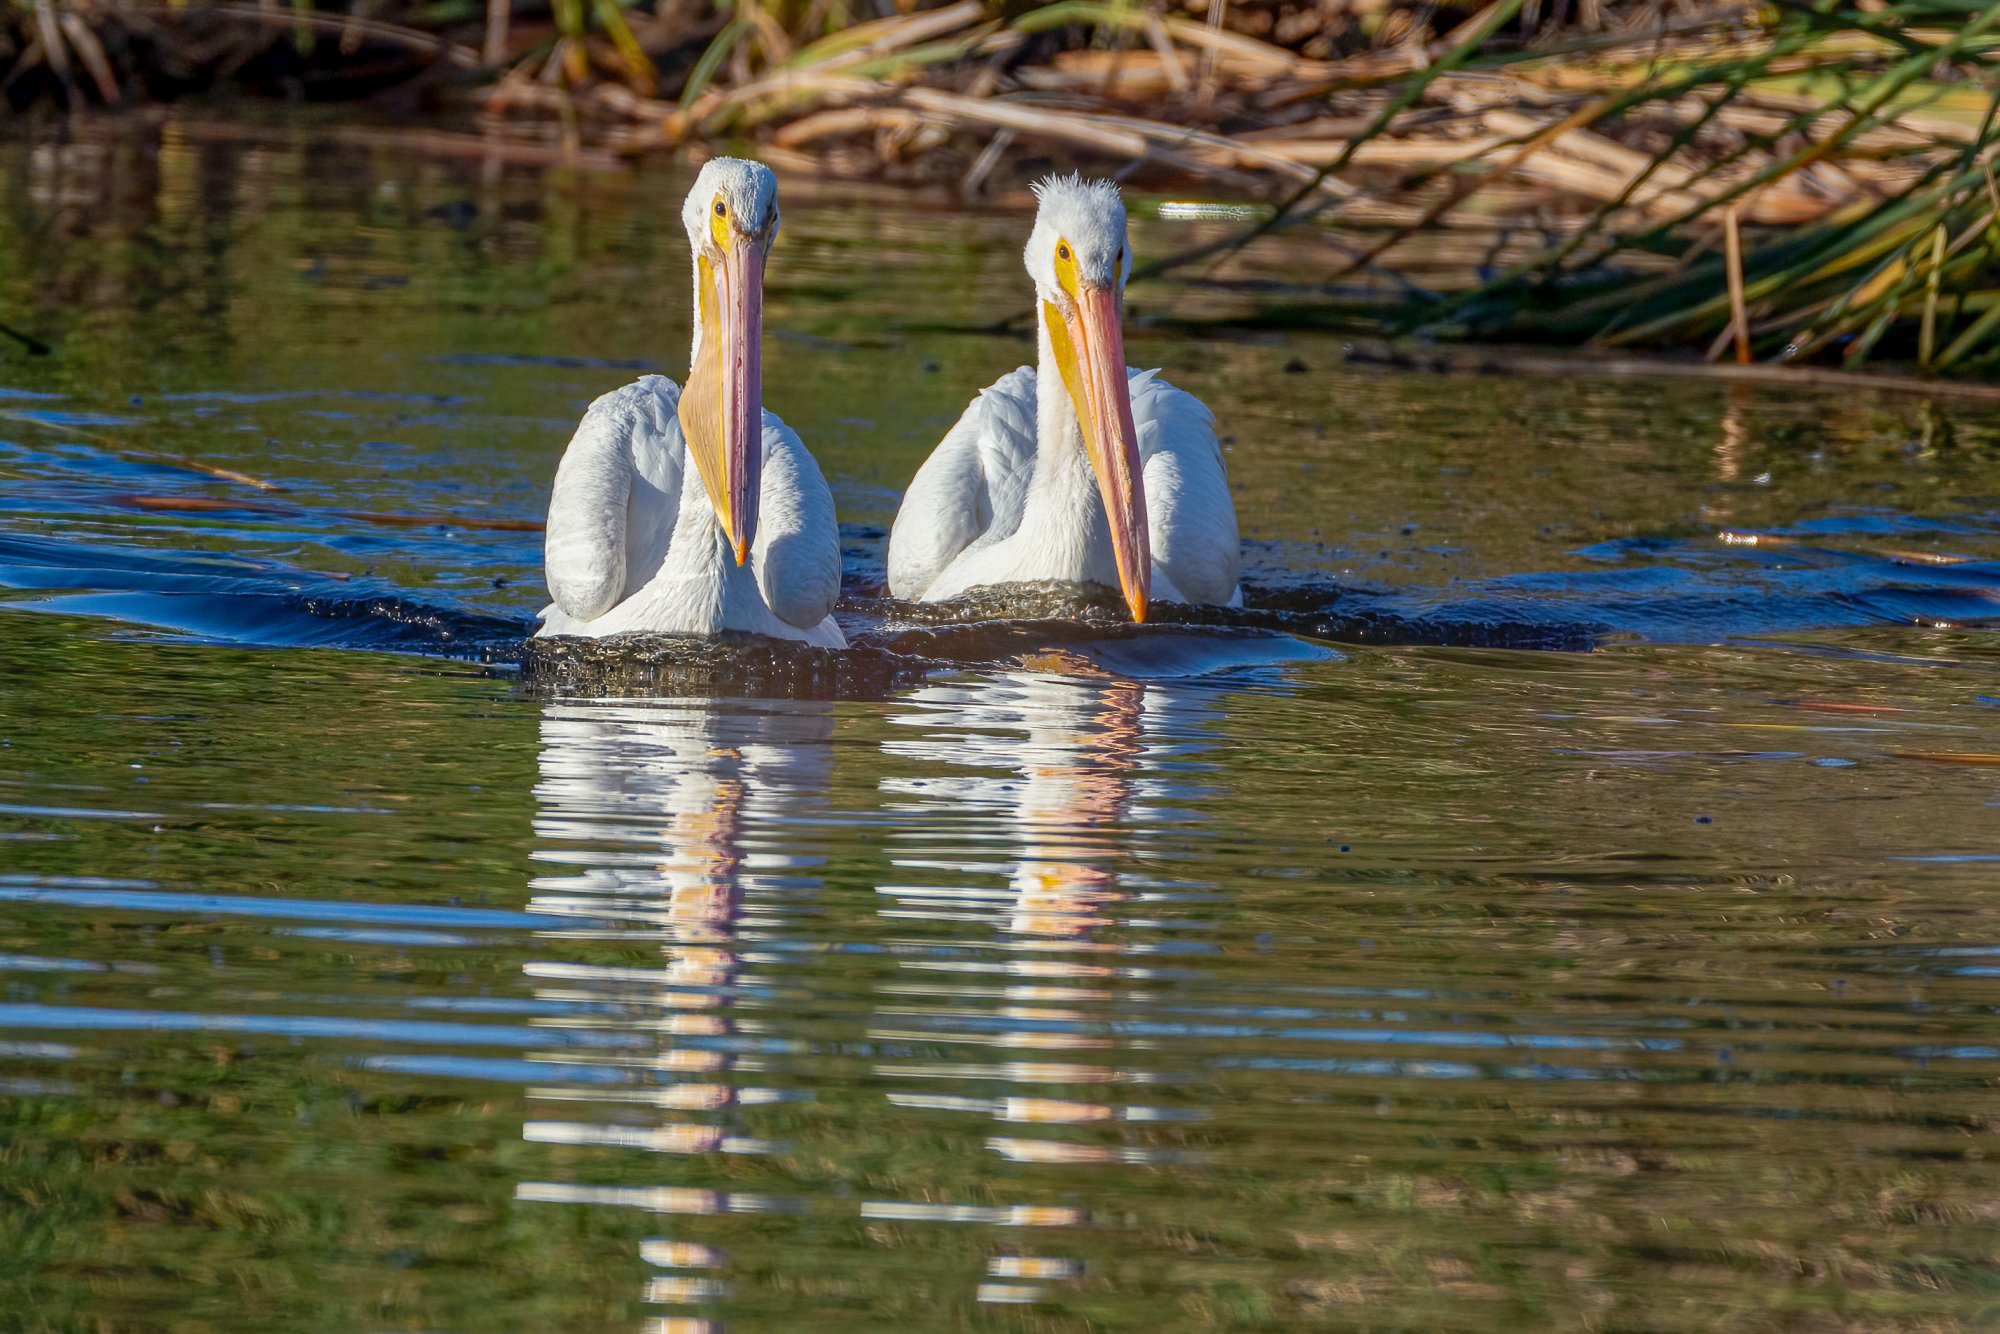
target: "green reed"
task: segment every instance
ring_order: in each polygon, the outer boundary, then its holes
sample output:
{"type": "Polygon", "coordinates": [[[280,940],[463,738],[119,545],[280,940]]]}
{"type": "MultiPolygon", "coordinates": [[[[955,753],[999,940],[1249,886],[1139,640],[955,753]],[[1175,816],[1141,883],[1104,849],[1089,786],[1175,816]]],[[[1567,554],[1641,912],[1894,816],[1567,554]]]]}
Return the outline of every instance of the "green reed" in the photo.
{"type": "Polygon", "coordinates": [[[1836,358],[1850,370],[1889,350],[1936,371],[1983,370],[2000,360],[2000,195],[1992,164],[2000,99],[2000,8],[1956,0],[1909,0],[1870,11],[1849,3],[1781,4],[1763,11],[1761,41],[1736,54],[1682,69],[1666,61],[1629,92],[1603,105],[1585,123],[1612,127],[1664,108],[1681,123],[1641,175],[1544,253],[1461,291],[1426,294],[1385,315],[1391,327],[1432,336],[1719,348],[1731,321],[1731,275],[1719,240],[1727,211],[1824,163],[1894,164],[1919,170],[1885,199],[1856,200],[1794,225],[1747,226],[1740,278],[1755,356],[1776,361],[1836,358]],[[1774,87],[1819,91],[1775,132],[1751,135],[1695,172],[1690,188],[1752,165],[1726,188],[1712,189],[1670,217],[1633,225],[1624,209],[1634,193],[1732,106],[1774,87]],[[1970,88],[1985,98],[1985,112],[1962,134],[1912,128],[1905,116],[1970,88]],[[1690,98],[1704,109],[1687,116],[1690,98]]]}

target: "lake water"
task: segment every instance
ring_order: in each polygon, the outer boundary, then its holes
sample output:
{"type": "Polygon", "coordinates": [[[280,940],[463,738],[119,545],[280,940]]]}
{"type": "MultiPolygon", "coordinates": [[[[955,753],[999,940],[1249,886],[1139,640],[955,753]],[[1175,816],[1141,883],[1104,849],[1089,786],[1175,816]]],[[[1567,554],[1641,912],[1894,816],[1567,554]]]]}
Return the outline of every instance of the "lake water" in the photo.
{"type": "MultiPolygon", "coordinates": [[[[541,597],[536,532],[555,460],[585,402],[643,369],[683,372],[687,321],[678,168],[592,174],[402,146],[393,137],[173,120],[0,145],[0,320],[52,342],[54,356],[0,351],[0,1281],[11,1328],[122,1330],[1196,1329],[1201,1328],[1979,1329],[2000,1321],[2000,645],[2000,411],[1891,396],[1590,378],[1458,378],[1343,367],[1337,340],[1193,337],[1318,252],[1266,249],[1229,271],[1135,291],[1131,355],[1208,399],[1226,432],[1251,566],[1244,626],[1066,638],[873,689],[605,699],[525,687],[512,662],[541,597]]],[[[790,180],[769,297],[767,399],[816,450],[842,509],[854,629],[889,653],[901,643],[874,596],[897,490],[969,395],[1028,354],[977,327],[1023,304],[1019,210],[790,180]]],[[[1142,255],[1210,233],[1141,217],[1142,255]]]]}

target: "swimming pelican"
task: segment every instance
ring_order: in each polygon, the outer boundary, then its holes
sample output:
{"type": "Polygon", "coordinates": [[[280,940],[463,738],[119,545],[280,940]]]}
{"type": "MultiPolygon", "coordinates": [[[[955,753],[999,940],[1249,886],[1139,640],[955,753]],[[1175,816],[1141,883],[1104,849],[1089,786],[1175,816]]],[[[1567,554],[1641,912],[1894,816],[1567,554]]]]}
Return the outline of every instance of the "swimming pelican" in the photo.
{"type": "Polygon", "coordinates": [[[682,210],[694,260],[695,314],[691,366],[686,390],[655,374],[598,398],[587,411],[557,469],[546,529],[545,574],[553,599],[539,634],[597,636],[644,631],[710,636],[735,630],[828,647],[846,647],[832,613],[840,587],[840,554],[832,499],[824,477],[795,432],[761,406],[762,271],[779,226],[775,176],[756,162],[719,157],[704,165],[682,210]]]}
{"type": "Polygon", "coordinates": [[[1240,605],[1238,528],[1212,416],[1201,401],[1148,372],[1125,367],[1121,324],[1123,287],[1131,268],[1125,209],[1112,182],[1049,178],[1035,187],[1040,209],[1024,257],[1039,297],[1039,368],[1017,368],[981,393],[916,474],[894,522],[887,559],[890,592],[900,598],[939,602],[983,586],[1048,580],[1118,587],[1139,623],[1152,597],[1188,603],[1240,605]]]}

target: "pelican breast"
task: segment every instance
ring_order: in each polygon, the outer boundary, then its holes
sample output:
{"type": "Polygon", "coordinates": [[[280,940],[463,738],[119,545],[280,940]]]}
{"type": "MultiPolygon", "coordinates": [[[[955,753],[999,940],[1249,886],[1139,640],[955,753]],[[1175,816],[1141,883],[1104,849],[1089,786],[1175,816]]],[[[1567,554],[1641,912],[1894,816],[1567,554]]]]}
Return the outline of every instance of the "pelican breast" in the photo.
{"type": "MultiPolygon", "coordinates": [[[[1081,544],[1108,548],[1071,561],[1023,527],[1038,459],[1037,371],[1024,365],[979,393],[913,478],[892,529],[887,560],[890,594],[908,600],[942,600],[981,586],[1048,579],[1088,581],[1095,555],[1108,559],[1109,532],[1080,534],[1081,544]]],[[[1212,414],[1199,399],[1161,378],[1157,370],[1126,369],[1142,467],[1152,559],[1159,597],[1191,603],[1238,603],[1239,550],[1236,517],[1212,414]]],[[[1094,514],[1097,527],[1103,527],[1101,509],[1077,514],[1079,524],[1094,514]]]]}
{"type": "Polygon", "coordinates": [[[546,534],[545,571],[553,602],[544,612],[543,634],[606,635],[630,631],[705,634],[734,630],[837,647],[845,643],[831,617],[841,586],[838,534],[830,488],[797,434],[768,410],[762,415],[759,520],[747,561],[739,568],[690,461],[677,410],[681,391],[671,379],[653,374],[600,397],[589,407],[557,469],[546,534]]]}

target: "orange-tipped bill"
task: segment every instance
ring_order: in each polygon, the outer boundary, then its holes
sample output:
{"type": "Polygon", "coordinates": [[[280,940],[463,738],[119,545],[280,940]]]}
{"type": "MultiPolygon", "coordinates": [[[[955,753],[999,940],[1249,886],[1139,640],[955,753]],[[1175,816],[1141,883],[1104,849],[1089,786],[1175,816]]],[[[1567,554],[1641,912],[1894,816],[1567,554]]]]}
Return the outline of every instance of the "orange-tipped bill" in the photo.
{"type": "Polygon", "coordinates": [[[719,267],[704,256],[698,257],[697,297],[701,327],[701,351],[680,400],[678,413],[691,455],[739,566],[746,561],[756,528],[762,456],[761,367],[761,322],[764,249],[755,239],[732,232],[719,267]]]}
{"type": "Polygon", "coordinates": [[[1080,420],[1086,449],[1104,501],[1122,592],[1136,622],[1145,622],[1149,595],[1151,563],[1142,469],[1125,365],[1119,304],[1113,288],[1087,285],[1077,291],[1073,313],[1060,319],[1052,306],[1046,313],[1057,361],[1080,420]]]}

